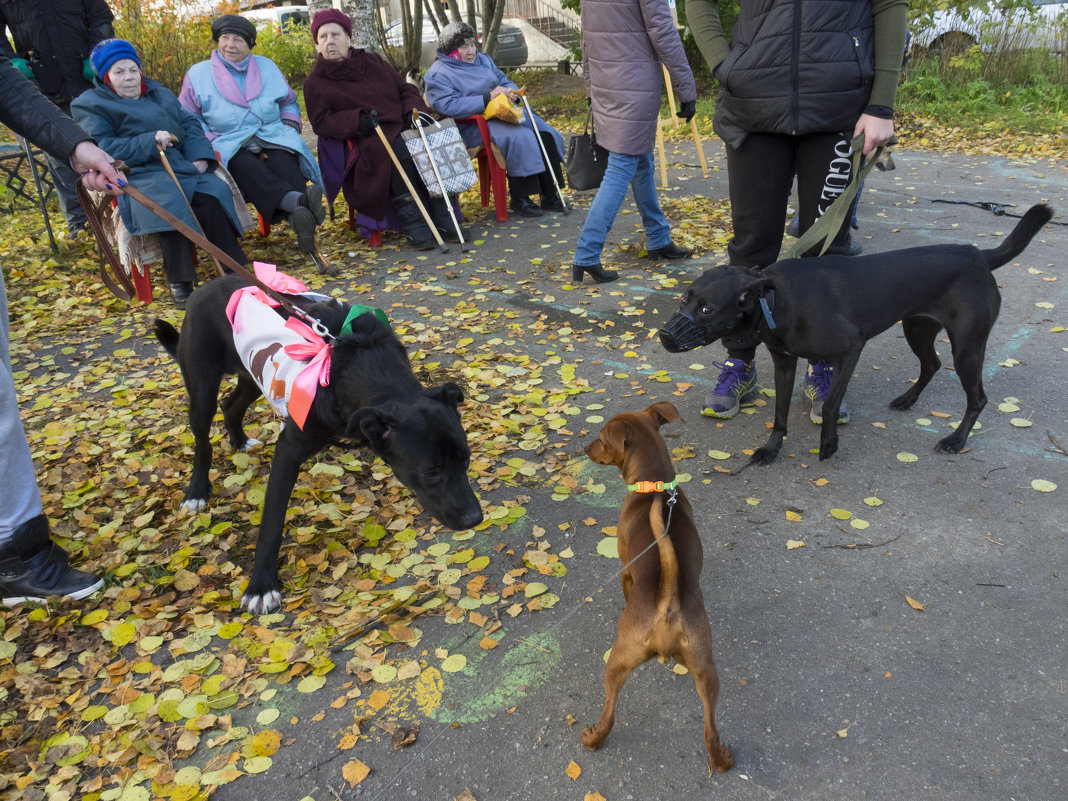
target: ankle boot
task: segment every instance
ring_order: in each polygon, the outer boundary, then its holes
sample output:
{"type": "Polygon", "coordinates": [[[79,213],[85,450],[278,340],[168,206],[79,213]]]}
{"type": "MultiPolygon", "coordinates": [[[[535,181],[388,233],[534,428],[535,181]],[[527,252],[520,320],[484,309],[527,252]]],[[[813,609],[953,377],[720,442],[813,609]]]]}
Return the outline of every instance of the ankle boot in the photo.
{"type": "MultiPolygon", "coordinates": [[[[449,200],[435,197],[430,199],[428,211],[438,231],[444,240],[448,242],[459,242],[460,238],[457,233],[458,217],[455,225],[449,210],[449,200]]],[[[465,240],[469,239],[466,229],[460,225],[459,230],[465,240]]]]}
{"type": "Polygon", "coordinates": [[[582,283],[584,273],[588,273],[598,283],[604,283],[614,281],[618,279],[618,272],[603,269],[602,265],[598,264],[596,265],[584,266],[572,264],[572,280],[577,283],[582,283]]]}
{"type": "Polygon", "coordinates": [[[410,193],[394,196],[393,200],[403,235],[408,239],[409,243],[414,249],[422,251],[433,249],[436,242],[410,193]]]}
{"type": "Polygon", "coordinates": [[[180,310],[185,309],[188,300],[193,291],[193,282],[170,282],[169,288],[175,307],[180,310]]]}

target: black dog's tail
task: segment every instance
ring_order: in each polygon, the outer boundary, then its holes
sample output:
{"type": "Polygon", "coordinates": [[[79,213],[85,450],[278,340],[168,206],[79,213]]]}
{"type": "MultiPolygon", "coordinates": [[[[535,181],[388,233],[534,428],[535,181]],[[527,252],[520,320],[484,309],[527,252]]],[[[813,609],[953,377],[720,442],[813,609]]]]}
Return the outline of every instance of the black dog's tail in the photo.
{"type": "Polygon", "coordinates": [[[987,249],[981,251],[991,272],[1015,258],[1024,250],[1031,240],[1038,232],[1053,217],[1053,211],[1051,207],[1045,204],[1038,204],[1029,209],[1016,226],[997,249],[987,249]]]}
{"type": "Polygon", "coordinates": [[[178,341],[180,337],[179,333],[172,325],[161,319],[156,318],[153,325],[154,331],[156,337],[164,348],[172,357],[177,358],[178,341]]]}

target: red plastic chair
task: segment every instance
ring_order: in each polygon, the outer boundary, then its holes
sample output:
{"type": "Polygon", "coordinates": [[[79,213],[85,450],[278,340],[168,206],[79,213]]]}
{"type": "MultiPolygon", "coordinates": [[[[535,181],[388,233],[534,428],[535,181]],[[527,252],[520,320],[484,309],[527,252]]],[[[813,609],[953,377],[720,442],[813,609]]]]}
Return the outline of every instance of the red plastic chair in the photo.
{"type": "Polygon", "coordinates": [[[482,141],[481,145],[471,156],[477,158],[479,177],[481,207],[488,207],[492,191],[497,220],[504,223],[508,218],[507,173],[502,163],[503,159],[499,150],[491,139],[486,119],[481,115],[475,115],[459,119],[458,122],[473,122],[477,124],[482,141]]]}

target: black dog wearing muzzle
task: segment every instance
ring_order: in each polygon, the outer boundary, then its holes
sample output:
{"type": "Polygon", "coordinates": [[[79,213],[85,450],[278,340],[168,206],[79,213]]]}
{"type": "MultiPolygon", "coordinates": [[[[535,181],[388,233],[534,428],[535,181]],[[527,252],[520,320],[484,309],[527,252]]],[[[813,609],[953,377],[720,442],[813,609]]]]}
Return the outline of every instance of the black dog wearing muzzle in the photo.
{"type": "MultiPolygon", "coordinates": [[[[952,344],[954,366],[967,397],[967,409],[956,431],[938,442],[936,451],[959,453],[986,402],[981,378],[987,339],[1000,309],[1000,296],[992,271],[1018,256],[1054,213],[1048,205],[1032,206],[999,247],[982,251],[972,245],[935,245],[854,257],[837,255],[781,261],[762,269],[726,266],[706,270],[684,293],[681,310],[658,332],[665,350],[678,353],[711,343],[727,335],[753,332],[766,344],[774,362],[776,399],[774,429],[766,444],[754,453],[750,462],[765,466],[775,459],[787,432],[787,421],[798,357],[833,362],[833,378],[823,406],[823,420],[836,421],[849,379],[867,341],[901,321],[905,338],[920,361],[921,373],[915,384],[889,404],[895,410],[909,409],[941,366],[933,343],[944,327],[952,344]]],[[[819,456],[822,461],[837,452],[837,425],[822,425],[819,456]]]]}

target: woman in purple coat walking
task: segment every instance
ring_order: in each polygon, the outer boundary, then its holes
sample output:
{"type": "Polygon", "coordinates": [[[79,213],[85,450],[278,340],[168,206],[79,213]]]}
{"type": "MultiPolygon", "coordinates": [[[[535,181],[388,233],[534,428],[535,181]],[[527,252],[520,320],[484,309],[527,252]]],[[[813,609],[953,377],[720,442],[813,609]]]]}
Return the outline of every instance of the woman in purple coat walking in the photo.
{"type": "Polygon", "coordinates": [[[672,243],[670,227],[660,208],[655,190],[653,150],[659,117],[663,79],[662,63],[667,69],[680,101],[678,116],[689,122],[696,112],[696,87],[666,0],[583,0],[581,12],[584,74],[588,99],[591,104],[598,143],[610,151],[604,178],[589,209],[576,248],[572,266],[573,280],[579,282],[587,272],[598,282],[616,281],[618,273],[602,269],[601,254],[607,236],[630,185],[644,226],[649,259],[682,259],[691,252],[672,243]]]}

